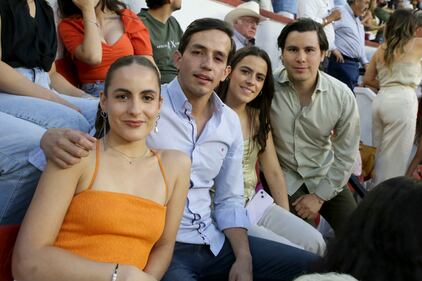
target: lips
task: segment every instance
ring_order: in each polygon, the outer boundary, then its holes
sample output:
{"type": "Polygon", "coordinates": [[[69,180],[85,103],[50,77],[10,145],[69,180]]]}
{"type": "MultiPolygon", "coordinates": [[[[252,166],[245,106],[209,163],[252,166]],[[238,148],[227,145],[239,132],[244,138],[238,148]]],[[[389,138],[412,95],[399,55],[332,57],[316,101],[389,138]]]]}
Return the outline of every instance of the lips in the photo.
{"type": "Polygon", "coordinates": [[[301,73],[307,71],[308,68],[306,67],[294,67],[294,69],[296,72],[300,72],[301,73]]]}
{"type": "Polygon", "coordinates": [[[200,82],[207,83],[212,82],[213,80],[210,76],[203,74],[194,74],[194,78],[195,76],[200,82]]]}
{"type": "Polygon", "coordinates": [[[243,86],[240,87],[244,93],[250,95],[254,93],[255,92],[251,89],[247,87],[241,87],[243,86]]]}
{"type": "Polygon", "coordinates": [[[128,126],[133,128],[137,128],[143,125],[146,122],[142,121],[131,120],[127,120],[123,122],[128,126]]]}

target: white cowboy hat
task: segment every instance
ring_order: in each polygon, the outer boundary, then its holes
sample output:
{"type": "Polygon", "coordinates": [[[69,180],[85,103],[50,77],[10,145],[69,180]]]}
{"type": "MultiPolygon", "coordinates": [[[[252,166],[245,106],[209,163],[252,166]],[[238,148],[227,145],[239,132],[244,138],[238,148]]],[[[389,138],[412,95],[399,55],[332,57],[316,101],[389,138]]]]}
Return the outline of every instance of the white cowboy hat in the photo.
{"type": "Polygon", "coordinates": [[[234,21],[240,17],[245,16],[255,17],[259,19],[259,21],[263,21],[265,19],[264,17],[260,15],[260,10],[259,5],[257,2],[253,1],[248,1],[250,2],[246,2],[239,5],[234,9],[228,13],[226,15],[224,19],[227,23],[232,24],[233,24],[234,21]]]}

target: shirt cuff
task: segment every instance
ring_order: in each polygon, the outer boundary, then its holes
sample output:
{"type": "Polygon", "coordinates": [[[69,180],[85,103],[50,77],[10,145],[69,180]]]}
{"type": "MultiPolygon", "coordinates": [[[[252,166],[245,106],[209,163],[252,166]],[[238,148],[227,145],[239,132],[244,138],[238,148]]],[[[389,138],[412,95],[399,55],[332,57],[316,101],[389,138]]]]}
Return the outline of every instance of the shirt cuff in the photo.
{"type": "Polygon", "coordinates": [[[335,197],[338,193],[340,193],[343,188],[344,187],[337,188],[332,185],[328,180],[329,179],[324,178],[318,185],[318,186],[316,189],[315,194],[325,201],[328,201],[335,197]]]}
{"type": "Polygon", "coordinates": [[[215,220],[216,218],[217,227],[222,231],[228,228],[231,228],[238,227],[247,229],[250,228],[250,222],[246,212],[246,208],[240,207],[242,208],[235,208],[215,210],[215,220]]]}

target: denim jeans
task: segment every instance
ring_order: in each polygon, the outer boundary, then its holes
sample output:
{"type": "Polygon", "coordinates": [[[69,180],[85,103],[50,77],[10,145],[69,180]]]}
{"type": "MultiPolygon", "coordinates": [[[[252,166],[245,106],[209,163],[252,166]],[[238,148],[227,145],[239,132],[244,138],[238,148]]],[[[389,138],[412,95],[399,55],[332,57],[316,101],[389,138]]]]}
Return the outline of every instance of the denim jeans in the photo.
{"type": "Polygon", "coordinates": [[[359,62],[352,61],[345,59],[343,63],[337,62],[335,56],[331,55],[329,59],[328,67],[326,72],[330,75],[336,78],[345,84],[353,91],[354,87],[357,86],[359,75],[359,62]]]}
{"type": "MultiPolygon", "coordinates": [[[[95,121],[98,104],[98,101],[94,100],[81,98],[58,94],[62,98],[75,105],[81,110],[81,113],[61,104],[43,99],[26,96],[15,95],[6,93],[0,93],[0,112],[2,112],[33,123],[45,128],[69,128],[76,129],[81,131],[88,132],[93,128],[95,121]]],[[[46,88],[50,89],[50,80],[48,74],[42,70],[37,68],[33,69],[21,68],[16,68],[17,71],[35,83],[46,88]]]]}
{"type": "Polygon", "coordinates": [[[28,162],[28,152],[38,147],[41,137],[46,130],[40,126],[4,113],[0,112],[0,208],[0,224],[16,224],[20,223],[31,200],[41,172],[28,162]]]}
{"type": "Polygon", "coordinates": [[[104,89],[104,81],[97,81],[93,83],[84,83],[81,85],[81,89],[87,93],[95,97],[99,97],[100,91],[101,93],[104,89]]]}
{"type": "MultiPolygon", "coordinates": [[[[60,104],[42,99],[5,93],[0,93],[0,224],[13,224],[21,222],[34,192],[41,172],[29,162],[29,156],[35,153],[40,153],[40,140],[46,129],[55,127],[76,129],[81,131],[88,132],[93,128],[97,109],[98,101],[61,95],[65,99],[74,104],[81,110],[82,114],[72,109],[60,104]]],[[[44,87],[49,88],[50,83],[49,74],[38,68],[33,69],[17,68],[16,70],[32,81],[44,87]]]]}
{"type": "MultiPolygon", "coordinates": [[[[210,250],[208,245],[202,245],[176,242],[173,257],[170,265],[162,281],[194,281],[198,280],[217,281],[221,281],[228,280],[229,271],[235,260],[234,254],[228,239],[226,239],[222,249],[216,257],[210,250]]],[[[318,256],[302,250],[279,243],[249,236],[249,243],[253,264],[253,281],[291,280],[307,271],[311,265],[319,260],[318,256]]]]}

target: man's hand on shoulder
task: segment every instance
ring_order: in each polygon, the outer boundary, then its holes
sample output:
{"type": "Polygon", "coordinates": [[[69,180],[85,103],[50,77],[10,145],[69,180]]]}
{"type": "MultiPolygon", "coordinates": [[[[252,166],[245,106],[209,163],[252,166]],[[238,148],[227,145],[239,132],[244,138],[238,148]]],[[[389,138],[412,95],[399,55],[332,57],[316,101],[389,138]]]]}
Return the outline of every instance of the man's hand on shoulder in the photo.
{"type": "Polygon", "coordinates": [[[292,204],[294,207],[297,213],[301,218],[306,219],[313,219],[316,217],[324,202],[320,197],[315,194],[307,194],[300,197],[292,204]]]}
{"type": "Polygon", "coordinates": [[[60,168],[68,168],[80,162],[81,158],[88,156],[90,150],[95,148],[96,139],[88,134],[76,130],[63,128],[53,128],[46,131],[41,139],[41,147],[44,151],[45,154],[48,159],[56,163],[60,168]]]}

